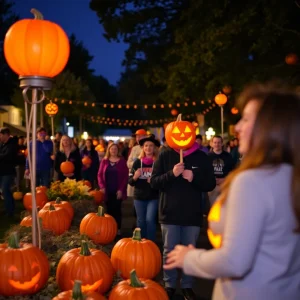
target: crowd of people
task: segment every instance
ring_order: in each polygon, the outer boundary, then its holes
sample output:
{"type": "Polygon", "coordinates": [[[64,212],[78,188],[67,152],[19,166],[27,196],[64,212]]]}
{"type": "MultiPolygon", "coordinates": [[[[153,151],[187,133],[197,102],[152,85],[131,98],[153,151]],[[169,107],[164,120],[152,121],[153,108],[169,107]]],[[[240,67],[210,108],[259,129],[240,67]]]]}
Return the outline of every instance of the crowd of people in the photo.
{"type": "MultiPolygon", "coordinates": [[[[157,219],[160,224],[163,244],[164,279],[165,287],[170,299],[175,294],[179,273],[178,268],[183,269],[180,282],[183,295],[187,300],[195,300],[196,296],[192,288],[194,276],[216,279],[213,299],[274,300],[288,299],[297,300],[300,295],[300,185],[300,162],[298,158],[298,131],[300,127],[300,97],[290,89],[257,85],[246,88],[239,98],[239,106],[243,116],[235,128],[239,136],[224,144],[222,136],[214,136],[207,146],[203,145],[201,135],[197,135],[194,146],[183,150],[183,162],[180,162],[180,151],[169,147],[165,139],[159,141],[143,129],[137,130],[131,140],[126,143],[100,140],[101,151],[96,150],[92,139],[78,142],[65,135],[57,133],[53,142],[47,138],[47,131],[40,127],[37,132],[37,185],[49,186],[51,181],[69,178],[90,180],[93,188],[97,187],[104,192],[107,210],[117,221],[119,235],[122,227],[122,200],[133,197],[137,224],[144,238],[156,241],[157,219]],[[217,202],[221,217],[211,230],[221,236],[221,246],[210,250],[195,249],[203,219],[217,202]],[[63,174],[60,168],[61,162],[72,161],[75,167],[73,173],[63,174]],[[82,163],[85,156],[90,159],[89,165],[82,163]]],[[[19,175],[24,168],[25,177],[31,173],[25,155],[24,139],[20,138],[17,144],[6,127],[0,130],[0,182],[7,215],[13,215],[14,209],[10,188],[13,183],[17,161],[19,175]]]]}

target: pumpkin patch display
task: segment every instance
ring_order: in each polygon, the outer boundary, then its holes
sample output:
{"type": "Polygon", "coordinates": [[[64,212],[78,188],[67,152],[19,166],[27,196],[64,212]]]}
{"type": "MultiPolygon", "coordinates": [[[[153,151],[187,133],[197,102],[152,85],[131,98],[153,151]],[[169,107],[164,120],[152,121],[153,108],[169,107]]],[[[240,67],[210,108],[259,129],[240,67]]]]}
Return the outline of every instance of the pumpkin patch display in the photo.
{"type": "Polygon", "coordinates": [[[167,294],[161,285],[149,279],[138,279],[135,269],[130,272],[130,279],[119,282],[113,289],[109,297],[110,300],[123,300],[130,299],[149,300],[147,299],[156,300],[168,300],[169,298],[167,294]]]}
{"type": "Polygon", "coordinates": [[[33,216],[29,215],[27,216],[26,216],[21,220],[20,225],[26,227],[31,227],[32,225],[32,217],[33,216]]]}
{"type": "Polygon", "coordinates": [[[134,231],[132,238],[124,238],[119,240],[115,245],[112,251],[111,256],[112,265],[117,272],[118,269],[121,273],[122,278],[129,279],[131,270],[135,269],[137,274],[140,278],[151,279],[155,277],[159,272],[161,268],[161,255],[160,251],[158,247],[155,243],[150,240],[141,238],[141,229],[137,227],[134,231]]]}
{"type": "Polygon", "coordinates": [[[73,290],[65,291],[60,293],[55,297],[52,300],[99,300],[106,300],[106,298],[100,294],[94,291],[82,292],[81,285],[82,287],[82,282],[78,280],[75,280],[73,288],[73,290]]]}
{"type": "Polygon", "coordinates": [[[182,121],[181,116],[183,115],[179,114],[176,121],[170,123],[166,126],[165,133],[165,137],[167,142],[169,146],[170,147],[174,149],[180,150],[180,162],[183,162],[182,151],[190,148],[194,145],[196,137],[196,133],[193,124],[187,121],[182,121]]]}
{"type": "Polygon", "coordinates": [[[90,167],[92,163],[92,161],[90,157],[86,156],[85,155],[82,159],[82,164],[86,167],[90,167]]]}
{"type": "Polygon", "coordinates": [[[50,205],[52,205],[56,208],[62,208],[66,210],[69,215],[70,219],[73,219],[74,214],[74,210],[71,204],[67,201],[63,201],[61,198],[57,197],[57,199],[55,201],[47,202],[43,208],[44,209],[49,209],[50,205]]]}
{"type": "Polygon", "coordinates": [[[8,244],[0,244],[0,295],[5,296],[28,295],[36,293],[44,287],[47,282],[49,275],[49,263],[47,257],[42,250],[30,244],[19,244],[18,238],[16,232],[9,236],[8,244]]]}
{"type": "Polygon", "coordinates": [[[63,174],[70,174],[74,173],[75,167],[73,163],[69,161],[64,161],[66,162],[62,162],[60,166],[60,169],[63,174]]]}
{"type": "MultiPolygon", "coordinates": [[[[37,208],[41,208],[45,205],[48,200],[48,199],[47,195],[43,192],[41,191],[37,191],[36,194],[36,202],[37,208]]],[[[25,208],[29,211],[33,210],[32,209],[32,194],[30,193],[26,193],[24,196],[23,200],[23,204],[25,208]]]]}
{"type": "Polygon", "coordinates": [[[39,211],[38,215],[42,220],[42,226],[44,229],[52,231],[53,233],[57,235],[61,235],[63,233],[68,230],[71,224],[71,219],[69,213],[63,208],[59,207],[55,208],[51,203],[48,207],[44,208],[39,211]]]}
{"type": "Polygon", "coordinates": [[[82,284],[81,288],[83,292],[92,291],[96,291],[102,294],[109,290],[113,280],[114,273],[115,273],[109,258],[105,253],[100,250],[94,249],[89,249],[88,245],[86,241],[82,241],[82,246],[79,248],[72,249],[65,253],[59,261],[56,273],[56,280],[61,290],[66,291],[72,289],[75,280],[81,280],[82,284]]]}
{"type": "Polygon", "coordinates": [[[104,214],[104,208],[99,205],[97,213],[90,213],[85,216],[82,220],[80,224],[80,234],[84,234],[88,236],[95,244],[99,244],[104,245],[111,243],[115,239],[117,232],[117,224],[114,218],[108,214],[104,214]]]}
{"type": "Polygon", "coordinates": [[[18,201],[23,199],[23,193],[19,191],[17,191],[13,193],[13,196],[14,200],[18,201]]]}
{"type": "Polygon", "coordinates": [[[93,190],[89,192],[90,196],[92,196],[94,199],[96,204],[101,204],[104,200],[104,196],[105,196],[103,192],[100,190],[93,190]]]}

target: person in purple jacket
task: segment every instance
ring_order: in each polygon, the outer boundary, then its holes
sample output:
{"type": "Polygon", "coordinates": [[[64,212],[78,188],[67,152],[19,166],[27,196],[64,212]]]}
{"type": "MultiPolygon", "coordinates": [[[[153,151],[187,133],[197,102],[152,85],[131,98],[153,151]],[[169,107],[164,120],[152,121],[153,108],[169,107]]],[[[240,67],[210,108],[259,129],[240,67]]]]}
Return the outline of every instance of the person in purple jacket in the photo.
{"type": "Polygon", "coordinates": [[[114,217],[118,225],[118,235],[122,234],[121,233],[121,229],[122,213],[121,208],[122,200],[125,200],[127,197],[127,188],[129,172],[126,161],[122,156],[117,145],[112,142],[108,147],[105,156],[101,162],[98,173],[98,184],[100,188],[105,194],[105,199],[107,207],[107,213],[114,217]]]}

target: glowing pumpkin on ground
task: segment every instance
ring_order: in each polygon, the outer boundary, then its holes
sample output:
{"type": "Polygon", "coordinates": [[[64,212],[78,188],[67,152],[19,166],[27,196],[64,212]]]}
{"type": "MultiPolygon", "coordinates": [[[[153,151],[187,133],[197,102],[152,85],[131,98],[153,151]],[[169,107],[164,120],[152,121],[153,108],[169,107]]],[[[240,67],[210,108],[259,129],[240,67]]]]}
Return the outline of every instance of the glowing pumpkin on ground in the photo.
{"type": "Polygon", "coordinates": [[[141,238],[141,232],[140,228],[135,228],[132,238],[124,238],[118,241],[115,245],[113,249],[111,254],[111,258],[112,264],[116,271],[119,270],[123,279],[129,279],[131,270],[136,269],[137,274],[140,278],[151,279],[155,277],[160,271],[161,267],[161,255],[160,251],[158,247],[155,243],[150,240],[144,239],[141,238]]]}
{"type": "Polygon", "coordinates": [[[18,201],[23,199],[23,193],[19,191],[17,191],[13,193],[13,196],[14,200],[18,201]]]}
{"type": "Polygon", "coordinates": [[[86,156],[85,155],[82,159],[82,164],[87,167],[90,167],[92,163],[92,161],[90,157],[86,156]]]}
{"type": "Polygon", "coordinates": [[[56,280],[61,290],[64,291],[72,289],[75,280],[82,280],[82,292],[91,291],[97,291],[102,294],[106,292],[112,284],[114,272],[115,273],[109,258],[105,253],[100,250],[94,249],[89,249],[86,241],[82,241],[82,246],[79,248],[71,249],[63,255],[59,262],[56,273],[56,280]]]}
{"type": "Polygon", "coordinates": [[[18,238],[16,233],[14,233],[9,237],[8,244],[0,244],[0,294],[3,296],[27,295],[36,293],[44,287],[47,282],[49,275],[49,263],[47,257],[42,250],[30,244],[19,244],[18,238]]]}
{"type": "Polygon", "coordinates": [[[143,280],[145,279],[139,279],[134,269],[130,273],[130,279],[119,282],[113,289],[110,294],[109,299],[110,300],[136,299],[142,300],[146,299],[157,300],[168,300],[169,298],[166,292],[162,286],[155,282],[149,279],[143,280]]]}
{"type": "Polygon", "coordinates": [[[104,200],[104,196],[105,196],[103,192],[99,190],[93,190],[89,192],[90,196],[94,197],[94,199],[96,203],[97,204],[101,204],[104,200]]]}
{"type": "MultiPolygon", "coordinates": [[[[48,197],[47,196],[44,192],[41,191],[37,191],[36,194],[36,203],[38,208],[42,208],[46,203],[48,201],[48,197]]],[[[32,210],[32,194],[30,193],[26,193],[24,196],[23,200],[23,204],[26,209],[30,211],[32,210]]]]}
{"type": "Polygon", "coordinates": [[[54,103],[51,102],[49,103],[45,106],[45,111],[49,116],[53,116],[57,114],[58,112],[58,106],[54,103]]]}
{"type": "Polygon", "coordinates": [[[85,216],[82,220],[80,224],[80,234],[84,234],[88,236],[95,244],[99,244],[104,245],[111,243],[115,238],[118,230],[116,221],[113,217],[107,214],[104,214],[104,208],[99,205],[97,213],[90,213],[85,216]]]}
{"type": "Polygon", "coordinates": [[[106,300],[106,298],[98,293],[93,291],[84,292],[83,293],[81,288],[82,282],[78,280],[75,280],[73,288],[73,290],[66,291],[62,292],[52,299],[53,300],[106,300]]]}
{"type": "Polygon", "coordinates": [[[49,209],[50,205],[52,205],[56,208],[62,208],[66,210],[70,217],[72,219],[74,215],[74,210],[70,202],[66,201],[63,201],[61,198],[57,197],[57,199],[55,201],[47,202],[43,208],[44,209],[49,209]]]}
{"type": "Polygon", "coordinates": [[[188,149],[194,145],[196,136],[195,129],[192,123],[191,123],[187,121],[182,121],[181,118],[181,114],[179,114],[176,121],[170,123],[166,126],[165,133],[165,137],[168,144],[171,148],[182,150],[187,149],[188,149]]]}
{"type": "Polygon", "coordinates": [[[33,8],[31,11],[34,15],[36,19],[26,19],[18,21],[11,26],[6,34],[4,41],[4,52],[8,64],[13,71],[19,75],[26,76],[32,76],[32,75],[52,78],[61,72],[64,68],[69,57],[70,49],[68,38],[63,29],[58,25],[52,22],[44,20],[42,14],[33,8]]]}
{"type": "Polygon", "coordinates": [[[26,227],[31,227],[32,225],[32,217],[33,216],[29,215],[27,216],[26,216],[21,220],[20,225],[26,227]]]}
{"type": "Polygon", "coordinates": [[[75,168],[74,164],[73,163],[69,161],[64,161],[66,162],[62,162],[60,166],[60,169],[63,174],[70,174],[74,172],[75,168]]]}
{"type": "Polygon", "coordinates": [[[57,235],[61,235],[63,233],[68,230],[71,224],[71,219],[69,213],[63,208],[56,208],[52,205],[49,205],[51,206],[42,209],[38,212],[38,216],[42,219],[42,226],[44,229],[52,231],[53,233],[57,235]]]}

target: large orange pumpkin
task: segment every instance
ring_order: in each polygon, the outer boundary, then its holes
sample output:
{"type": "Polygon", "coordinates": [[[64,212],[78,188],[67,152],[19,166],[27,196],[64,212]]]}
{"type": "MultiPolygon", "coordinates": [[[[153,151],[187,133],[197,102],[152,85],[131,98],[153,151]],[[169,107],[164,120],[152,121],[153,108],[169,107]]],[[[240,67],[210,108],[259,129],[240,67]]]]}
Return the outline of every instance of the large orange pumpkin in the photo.
{"type": "Polygon", "coordinates": [[[99,244],[104,245],[111,243],[115,238],[118,230],[116,221],[113,217],[107,214],[104,214],[104,208],[99,205],[97,213],[90,213],[85,216],[82,220],[80,224],[80,234],[84,234],[88,236],[95,244],[99,244]]]}
{"type": "Polygon", "coordinates": [[[101,204],[103,202],[105,194],[104,196],[104,193],[100,190],[93,190],[89,192],[90,196],[94,197],[94,199],[96,203],[97,204],[101,204]]]}
{"type": "Polygon", "coordinates": [[[66,162],[62,162],[60,166],[60,169],[63,174],[69,174],[74,173],[75,167],[73,163],[69,161],[64,161],[66,162]]]}
{"type": "Polygon", "coordinates": [[[90,167],[92,163],[92,161],[90,157],[86,156],[85,155],[82,159],[82,164],[87,167],[90,167]]]}
{"type": "Polygon", "coordinates": [[[0,244],[0,294],[3,296],[27,295],[36,293],[44,287],[47,282],[49,275],[49,263],[47,257],[42,250],[30,244],[19,244],[18,238],[16,233],[14,233],[9,237],[8,244],[0,244]]]}
{"type": "Polygon", "coordinates": [[[168,300],[169,298],[166,292],[162,286],[155,282],[149,279],[143,280],[138,279],[135,269],[130,272],[130,279],[119,282],[113,289],[110,294],[109,300],[116,300],[131,299],[146,300],[150,299],[153,300],[168,300]]]}
{"type": "Polygon", "coordinates": [[[44,229],[52,231],[53,233],[57,235],[61,235],[63,233],[68,230],[71,224],[71,219],[68,212],[63,208],[59,207],[60,208],[56,208],[52,205],[50,205],[50,206],[40,210],[38,213],[39,218],[43,219],[42,220],[42,226],[44,229]]]}
{"type": "Polygon", "coordinates": [[[82,246],[79,248],[72,249],[65,253],[60,260],[58,266],[57,265],[56,278],[57,282],[61,290],[64,291],[72,289],[75,280],[82,280],[82,292],[91,291],[97,291],[102,294],[108,290],[112,284],[114,272],[110,259],[105,253],[100,250],[94,249],[89,249],[86,241],[82,241],[82,246]]]}
{"type": "Polygon", "coordinates": [[[49,209],[50,205],[52,205],[56,208],[62,208],[66,210],[70,217],[70,219],[72,219],[74,215],[74,210],[70,202],[66,201],[63,201],[61,198],[57,197],[57,199],[55,201],[47,202],[43,208],[44,209],[49,209]]]}
{"type": "Polygon", "coordinates": [[[158,247],[155,243],[150,240],[144,239],[141,238],[141,232],[140,228],[135,228],[132,238],[124,238],[118,241],[115,245],[112,251],[111,256],[111,260],[114,268],[117,272],[118,269],[121,273],[122,278],[127,279],[130,277],[130,273],[132,269],[136,270],[137,274],[140,278],[151,279],[155,277],[159,272],[161,268],[161,255],[160,251],[158,247]]]}
{"type": "Polygon", "coordinates": [[[58,106],[54,103],[51,102],[49,103],[45,106],[45,112],[50,116],[55,116],[58,112],[58,106]]]}
{"type": "Polygon", "coordinates": [[[26,216],[21,220],[20,225],[26,227],[31,227],[32,225],[32,217],[33,216],[29,215],[27,216],[26,216]]]}
{"type": "Polygon", "coordinates": [[[70,49],[68,38],[66,34],[60,26],[52,22],[44,20],[42,14],[33,8],[31,11],[34,15],[36,19],[26,19],[18,21],[11,26],[6,34],[4,41],[4,53],[8,64],[13,71],[19,75],[26,76],[31,76],[33,75],[53,78],[63,70],[69,57],[70,49]]]}
{"type": "Polygon", "coordinates": [[[170,123],[166,126],[165,133],[165,137],[168,144],[171,148],[185,150],[183,149],[188,149],[194,145],[196,136],[195,129],[192,123],[191,123],[187,121],[182,121],[181,118],[181,114],[179,114],[176,121],[170,123]]]}
{"type": "Polygon", "coordinates": [[[100,294],[96,292],[92,291],[84,292],[83,293],[81,288],[82,282],[78,280],[75,280],[73,288],[73,290],[65,291],[60,293],[55,297],[52,300],[99,300],[105,300],[106,298],[100,294]]]}
{"type": "MultiPolygon", "coordinates": [[[[46,203],[48,201],[48,197],[47,196],[44,192],[41,191],[37,191],[36,194],[36,203],[38,208],[42,208],[46,203]]],[[[30,193],[26,193],[24,196],[23,200],[23,204],[26,209],[30,211],[32,210],[32,194],[30,193]]]]}

